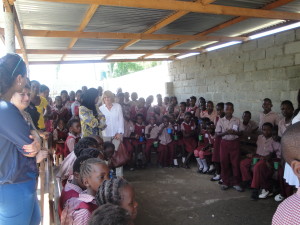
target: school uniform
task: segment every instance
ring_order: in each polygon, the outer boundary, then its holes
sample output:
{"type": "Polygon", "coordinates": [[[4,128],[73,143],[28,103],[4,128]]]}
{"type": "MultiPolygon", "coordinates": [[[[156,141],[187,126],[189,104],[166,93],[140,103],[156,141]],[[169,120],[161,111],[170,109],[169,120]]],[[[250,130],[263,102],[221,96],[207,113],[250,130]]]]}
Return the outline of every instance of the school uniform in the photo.
{"type": "Polygon", "coordinates": [[[194,117],[196,114],[196,112],[198,108],[199,107],[195,106],[193,107],[188,107],[186,111],[188,112],[192,112],[191,113],[194,117]]]}
{"type": "MultiPolygon", "coordinates": [[[[143,138],[145,137],[145,125],[141,124],[139,124],[135,123],[134,130],[134,134],[140,137],[144,137],[143,138]]],[[[142,140],[138,139],[133,139],[132,142],[133,146],[135,146],[135,147],[139,145],[145,144],[146,143],[145,139],[142,140]]]]}
{"type": "Polygon", "coordinates": [[[71,112],[73,117],[78,116],[79,116],[79,108],[81,103],[80,102],[76,100],[73,104],[72,102],[71,108],[71,112]]]}
{"type": "Polygon", "coordinates": [[[206,110],[200,113],[200,118],[205,118],[205,117],[210,119],[210,121],[215,122],[217,116],[217,112],[213,110],[211,114],[208,114],[210,113],[206,110]]]}
{"type": "Polygon", "coordinates": [[[134,131],[134,127],[135,127],[134,123],[130,120],[128,120],[128,121],[124,119],[124,130],[123,139],[123,143],[127,151],[131,154],[133,153],[133,150],[132,139],[131,135],[134,131]]]}
{"type": "MultiPolygon", "coordinates": [[[[232,181],[233,185],[239,185],[240,179],[240,168],[239,164],[240,156],[240,148],[239,137],[236,135],[224,135],[220,143],[220,159],[222,171],[221,176],[224,185],[230,186],[230,176],[232,171],[233,177],[232,181]]],[[[230,129],[237,131],[241,130],[240,129],[240,125],[241,123],[239,119],[235,117],[233,117],[229,120],[224,117],[219,119],[215,132],[218,133],[222,133],[230,129]]]]}
{"type": "Polygon", "coordinates": [[[78,198],[79,203],[72,214],[73,218],[73,225],[88,225],[90,219],[91,219],[93,211],[97,209],[98,207],[98,205],[96,203],[95,197],[86,193],[81,193],[78,198]]]}
{"type": "Polygon", "coordinates": [[[136,115],[141,114],[142,114],[145,120],[147,117],[147,108],[145,107],[140,108],[137,106],[132,106],[131,109],[131,118],[134,122],[136,119],[136,115]]]}
{"type": "Polygon", "coordinates": [[[300,224],[300,216],[299,218],[300,212],[300,206],[299,208],[300,202],[300,189],[298,189],[297,193],[296,193],[285,200],[279,205],[273,217],[272,221],[272,225],[293,225],[300,224]]]}
{"type": "Polygon", "coordinates": [[[272,111],[268,112],[270,113],[265,114],[262,112],[260,112],[259,117],[259,127],[260,131],[262,129],[262,125],[267,122],[271,123],[273,126],[278,125],[278,123],[280,119],[279,115],[276,113],[272,111]]]}
{"type": "Polygon", "coordinates": [[[144,151],[145,156],[147,161],[150,162],[150,157],[151,149],[153,145],[154,142],[158,140],[157,139],[159,131],[159,127],[155,124],[154,123],[153,127],[149,133],[149,131],[152,126],[151,124],[150,124],[145,127],[145,134],[150,136],[146,141],[146,145],[144,151]]]}
{"type": "Polygon", "coordinates": [[[252,120],[250,120],[246,126],[242,121],[241,126],[240,132],[241,131],[242,131],[247,134],[250,133],[257,128],[258,128],[258,126],[256,122],[252,120]]]}
{"type": "MultiPolygon", "coordinates": [[[[192,136],[188,137],[183,137],[183,141],[185,148],[186,151],[190,153],[194,151],[197,146],[197,142],[195,136],[192,136]]],[[[196,127],[195,123],[192,120],[189,124],[184,121],[181,125],[181,130],[182,132],[191,133],[194,131],[195,131],[196,127]]]]}
{"type": "MultiPolygon", "coordinates": [[[[268,167],[265,160],[261,159],[253,168],[253,181],[251,185],[254,188],[258,188],[256,189],[262,188],[266,189],[269,185],[269,180],[273,173],[273,170],[268,167]]],[[[281,157],[280,145],[279,143],[274,141],[272,137],[268,138],[268,139],[263,136],[264,135],[260,135],[258,136],[257,145],[256,156],[253,157],[258,158],[266,156],[267,156],[273,153],[276,153],[277,159],[281,157]]],[[[250,170],[252,162],[252,158],[247,158],[243,160],[242,160],[240,164],[240,168],[242,176],[242,181],[247,181],[252,180],[252,176],[250,170]]]]}
{"type": "Polygon", "coordinates": [[[71,175],[73,175],[73,165],[77,158],[73,150],[69,155],[65,158],[60,166],[59,170],[56,175],[57,178],[61,180],[63,185],[64,185],[71,175]]]}
{"type": "MultiPolygon", "coordinates": [[[[163,129],[161,134],[158,138],[160,142],[159,145],[157,152],[158,150],[158,162],[163,166],[170,166],[172,163],[174,156],[174,147],[173,149],[171,134],[170,135],[167,131],[168,127],[172,129],[172,125],[170,123],[167,127],[163,129]]],[[[158,127],[159,131],[164,127],[164,124],[162,124],[158,127]]]]}
{"type": "Polygon", "coordinates": [[[194,151],[194,153],[195,157],[199,157],[201,159],[205,159],[203,158],[208,157],[212,155],[211,148],[213,148],[214,147],[209,147],[209,149],[205,150],[202,149],[204,148],[209,145],[209,144],[213,146],[214,142],[214,135],[208,134],[205,130],[200,133],[203,135],[203,142],[198,141],[198,146],[194,151]]]}
{"type": "Polygon", "coordinates": [[[73,152],[75,145],[79,140],[80,136],[75,136],[74,134],[70,133],[69,133],[67,138],[64,144],[64,148],[63,153],[64,158],[68,156],[71,153],[69,152],[73,152]]]}
{"type": "Polygon", "coordinates": [[[67,182],[61,193],[59,200],[58,211],[60,217],[61,215],[61,214],[67,201],[72,198],[78,198],[80,193],[82,193],[83,190],[78,186],[74,184],[70,183],[72,182],[67,182]]]}
{"type": "MultiPolygon", "coordinates": [[[[215,135],[214,146],[214,150],[212,156],[212,161],[218,163],[220,162],[220,145],[222,138],[222,137],[215,135]]],[[[220,117],[217,116],[215,122],[215,126],[216,126],[220,118],[220,117]]]]}
{"type": "MultiPolygon", "coordinates": [[[[68,133],[66,129],[61,130],[57,127],[53,132],[53,139],[55,142],[60,141],[64,141],[65,143],[66,138],[67,140],[68,134],[68,133]]],[[[64,143],[56,143],[56,150],[55,154],[58,155],[63,155],[64,149],[64,143]]]]}
{"type": "Polygon", "coordinates": [[[281,137],[283,136],[283,134],[287,128],[288,127],[291,125],[292,125],[292,121],[291,121],[288,123],[285,122],[285,118],[282,118],[278,123],[278,136],[281,137]]]}

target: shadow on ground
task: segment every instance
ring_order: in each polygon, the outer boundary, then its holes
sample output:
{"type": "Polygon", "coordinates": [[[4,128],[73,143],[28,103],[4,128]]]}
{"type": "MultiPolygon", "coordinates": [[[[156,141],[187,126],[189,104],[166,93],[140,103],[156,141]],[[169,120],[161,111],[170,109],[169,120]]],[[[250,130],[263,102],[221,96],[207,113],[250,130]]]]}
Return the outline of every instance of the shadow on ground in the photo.
{"type": "Polygon", "coordinates": [[[278,204],[271,198],[265,200],[253,201],[250,200],[250,191],[239,193],[232,189],[225,191],[221,191],[218,184],[210,181],[210,176],[195,173],[196,169],[195,167],[189,170],[174,168],[164,168],[164,169],[150,168],[131,172],[126,170],[125,177],[134,185],[136,192],[136,197],[139,204],[138,216],[134,225],[218,225],[269,225],[278,204]]]}

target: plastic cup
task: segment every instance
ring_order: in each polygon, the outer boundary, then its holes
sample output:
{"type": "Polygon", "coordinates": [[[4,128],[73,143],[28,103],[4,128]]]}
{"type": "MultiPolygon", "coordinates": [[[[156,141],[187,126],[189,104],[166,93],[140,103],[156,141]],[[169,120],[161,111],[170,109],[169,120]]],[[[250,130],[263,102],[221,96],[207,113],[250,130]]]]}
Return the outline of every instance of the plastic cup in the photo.
{"type": "Polygon", "coordinates": [[[255,165],[259,160],[259,158],[253,158],[252,160],[252,164],[255,165]]]}
{"type": "Polygon", "coordinates": [[[156,149],[158,146],[158,142],[156,141],[157,142],[153,142],[153,145],[156,149]]]}
{"type": "Polygon", "coordinates": [[[178,141],[176,140],[178,140],[178,136],[176,135],[174,135],[174,140],[178,141]]]}
{"type": "Polygon", "coordinates": [[[279,162],[275,162],[273,163],[274,165],[274,169],[277,170],[278,170],[279,166],[279,162]]]}
{"type": "Polygon", "coordinates": [[[199,135],[198,137],[199,141],[202,141],[203,139],[203,135],[199,135]]]}
{"type": "Polygon", "coordinates": [[[139,139],[140,142],[143,142],[144,141],[144,137],[141,136],[139,139]]]}
{"type": "Polygon", "coordinates": [[[171,128],[167,128],[168,135],[169,134],[173,133],[172,132],[172,129],[171,128]]]}

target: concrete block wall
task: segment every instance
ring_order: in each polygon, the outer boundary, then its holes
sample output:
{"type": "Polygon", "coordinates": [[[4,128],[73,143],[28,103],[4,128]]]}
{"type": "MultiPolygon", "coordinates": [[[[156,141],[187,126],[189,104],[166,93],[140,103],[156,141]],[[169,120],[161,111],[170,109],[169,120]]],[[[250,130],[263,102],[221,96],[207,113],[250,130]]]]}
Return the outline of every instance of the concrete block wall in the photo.
{"type": "Polygon", "coordinates": [[[258,120],[258,113],[261,111],[262,99],[269,98],[273,100],[273,111],[280,113],[280,102],[284,100],[292,100],[296,109],[297,105],[296,99],[298,90],[300,87],[300,29],[296,30],[292,30],[229,47],[210,52],[169,63],[169,73],[170,79],[173,83],[173,91],[179,101],[184,101],[194,94],[198,98],[201,96],[208,100],[212,100],[214,103],[232,101],[235,105],[235,116],[241,117],[243,111],[248,110],[252,112],[253,119],[258,120]]]}

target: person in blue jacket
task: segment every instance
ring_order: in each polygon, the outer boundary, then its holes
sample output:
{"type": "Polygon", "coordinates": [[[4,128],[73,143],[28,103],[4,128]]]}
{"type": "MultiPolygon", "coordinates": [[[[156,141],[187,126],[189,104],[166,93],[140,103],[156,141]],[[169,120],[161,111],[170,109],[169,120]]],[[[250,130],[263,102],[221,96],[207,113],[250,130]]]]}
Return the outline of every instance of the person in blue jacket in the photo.
{"type": "Polygon", "coordinates": [[[16,54],[8,54],[0,59],[0,225],[39,225],[41,216],[36,192],[36,185],[38,173],[35,156],[40,149],[40,145],[38,137],[34,137],[31,133],[32,129],[25,120],[18,109],[10,102],[12,95],[16,92],[21,92],[26,83],[27,75],[26,65],[20,56],[16,54]]]}

